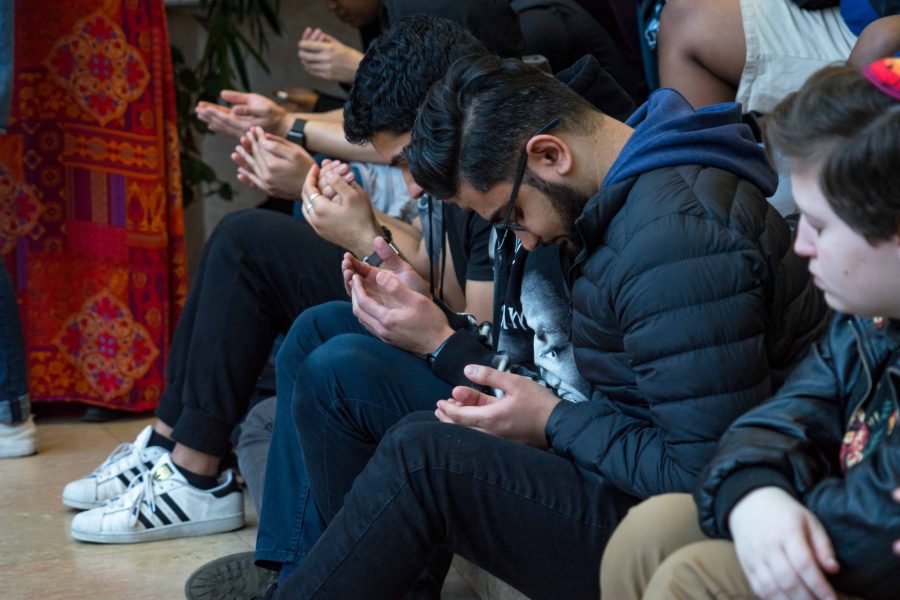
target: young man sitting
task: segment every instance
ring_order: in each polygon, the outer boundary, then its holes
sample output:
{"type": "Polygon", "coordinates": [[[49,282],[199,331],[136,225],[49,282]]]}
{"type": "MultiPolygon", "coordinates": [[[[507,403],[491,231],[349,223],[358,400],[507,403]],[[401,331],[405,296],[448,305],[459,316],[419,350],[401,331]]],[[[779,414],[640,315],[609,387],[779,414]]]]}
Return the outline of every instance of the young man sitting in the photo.
{"type": "MultiPolygon", "coordinates": [[[[316,546],[278,591],[283,598],[394,598],[407,592],[433,554],[449,548],[535,598],[597,598],[600,555],[613,528],[639,499],[669,491],[690,489],[729,423],[770,395],[821,329],[825,306],[811,285],[802,260],[791,252],[788,226],[764,200],[776,178],[734,105],[696,112],[673,90],[660,90],[626,125],[600,113],[562,84],[515,61],[475,56],[460,59],[428,94],[405,153],[413,178],[430,193],[473,210],[498,225],[501,238],[515,236],[526,249],[554,243],[572,250],[573,353],[580,372],[592,388],[589,402],[570,403],[529,378],[480,365],[466,367],[467,380],[480,387],[457,386],[435,412],[405,418],[385,436],[316,546]]],[[[362,321],[397,314],[397,300],[408,293],[392,274],[351,273],[352,298],[362,321]]]]}

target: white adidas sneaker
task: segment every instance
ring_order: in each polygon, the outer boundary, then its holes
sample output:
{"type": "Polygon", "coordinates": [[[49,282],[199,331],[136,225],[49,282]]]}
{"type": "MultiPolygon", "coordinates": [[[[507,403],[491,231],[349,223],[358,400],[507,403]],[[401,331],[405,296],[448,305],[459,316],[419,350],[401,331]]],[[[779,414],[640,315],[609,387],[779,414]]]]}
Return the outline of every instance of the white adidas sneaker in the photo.
{"type": "Polygon", "coordinates": [[[119,445],[105,460],[100,466],[87,476],[67,484],[63,490],[62,501],[67,506],[78,509],[90,509],[100,506],[109,500],[122,494],[133,480],[149,469],[167,451],[160,447],[147,445],[152,433],[152,426],[148,425],[142,430],[133,443],[124,443],[119,445]]]}
{"type": "Polygon", "coordinates": [[[34,454],[37,450],[37,437],[36,428],[33,422],[33,417],[29,415],[29,418],[21,423],[10,425],[0,423],[0,458],[6,458],[26,456],[34,454]]]}
{"type": "Polygon", "coordinates": [[[209,490],[202,490],[191,486],[171,461],[170,455],[165,452],[151,469],[135,479],[123,494],[101,506],[75,515],[71,525],[71,536],[78,540],[101,543],[134,543],[218,533],[238,529],[244,525],[243,495],[231,469],[221,475],[222,484],[209,490]]]}

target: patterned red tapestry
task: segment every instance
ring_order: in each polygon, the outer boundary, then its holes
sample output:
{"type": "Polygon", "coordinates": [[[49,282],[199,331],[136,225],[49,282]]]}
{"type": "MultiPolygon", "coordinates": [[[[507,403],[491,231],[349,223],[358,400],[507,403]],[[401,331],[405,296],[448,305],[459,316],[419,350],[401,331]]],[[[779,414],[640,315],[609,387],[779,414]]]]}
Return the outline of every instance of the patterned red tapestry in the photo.
{"type": "Polygon", "coordinates": [[[65,2],[17,2],[15,12],[15,80],[8,135],[0,136],[0,251],[16,287],[25,332],[29,372],[29,390],[33,401],[73,401],[135,411],[155,408],[161,393],[170,337],[187,290],[174,94],[163,0],[72,0],[65,2]]]}

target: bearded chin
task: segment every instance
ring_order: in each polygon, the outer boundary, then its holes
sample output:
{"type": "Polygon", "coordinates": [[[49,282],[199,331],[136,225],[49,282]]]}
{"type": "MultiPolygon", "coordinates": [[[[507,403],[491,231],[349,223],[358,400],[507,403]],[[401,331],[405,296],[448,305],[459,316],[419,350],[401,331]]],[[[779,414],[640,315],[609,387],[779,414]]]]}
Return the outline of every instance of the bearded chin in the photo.
{"type": "Polygon", "coordinates": [[[565,229],[568,240],[561,245],[571,250],[572,241],[577,239],[577,232],[575,228],[575,221],[582,213],[590,197],[583,194],[568,184],[548,181],[539,177],[532,171],[528,169],[525,174],[523,182],[537,189],[546,196],[552,209],[559,217],[565,229]]]}

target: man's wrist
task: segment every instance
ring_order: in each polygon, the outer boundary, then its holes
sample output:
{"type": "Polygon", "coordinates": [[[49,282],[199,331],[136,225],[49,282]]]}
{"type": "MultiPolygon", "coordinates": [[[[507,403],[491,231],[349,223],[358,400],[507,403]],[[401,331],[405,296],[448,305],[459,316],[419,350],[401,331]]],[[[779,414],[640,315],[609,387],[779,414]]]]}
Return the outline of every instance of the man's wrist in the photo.
{"type": "Polygon", "coordinates": [[[353,254],[361,260],[373,252],[374,248],[373,244],[375,238],[382,235],[381,227],[376,223],[372,222],[369,227],[365,228],[365,232],[356,239],[352,247],[348,248],[353,254]]]}
{"type": "Polygon", "coordinates": [[[426,347],[431,348],[424,355],[430,366],[433,365],[434,361],[449,339],[455,332],[447,324],[442,330],[431,337],[431,341],[426,347]]]}
{"type": "Polygon", "coordinates": [[[284,113],[277,121],[273,133],[281,137],[286,138],[295,120],[295,116],[290,113],[284,113]]]}

